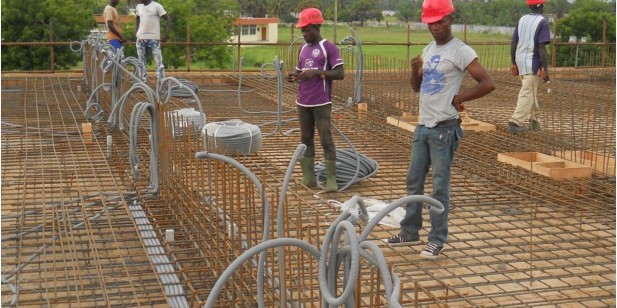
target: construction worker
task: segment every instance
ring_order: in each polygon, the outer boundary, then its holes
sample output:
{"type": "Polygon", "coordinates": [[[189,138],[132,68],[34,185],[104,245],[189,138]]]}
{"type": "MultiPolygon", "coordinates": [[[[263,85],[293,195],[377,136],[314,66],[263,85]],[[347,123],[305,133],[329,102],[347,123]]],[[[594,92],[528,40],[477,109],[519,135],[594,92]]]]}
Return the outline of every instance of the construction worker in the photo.
{"type": "Polygon", "coordinates": [[[296,103],[298,108],[298,113],[301,138],[301,143],[307,146],[304,156],[301,160],[301,167],[303,175],[303,184],[309,187],[314,187],[316,183],[314,167],[315,161],[315,147],[314,143],[315,127],[317,128],[324,153],[326,172],[326,192],[333,192],[338,190],[336,179],[336,151],[331,129],[331,116],[332,102],[331,93],[333,80],[342,80],[344,76],[343,62],[338,49],[334,44],[321,37],[320,30],[321,26],[324,21],[321,11],[315,8],[307,8],[301,12],[296,27],[301,29],[305,42],[300,48],[297,65],[294,72],[287,76],[287,81],[299,83],[296,103]]]}
{"type": "Polygon", "coordinates": [[[551,36],[549,22],[542,16],[544,0],[527,0],[527,4],[531,11],[530,13],[525,15],[520,18],[514,31],[511,46],[511,73],[515,76],[520,76],[522,85],[518,95],[516,108],[508,123],[508,131],[512,133],[525,132],[529,130],[538,130],[542,127],[538,120],[539,112],[539,107],[537,97],[537,89],[541,77],[546,82],[550,81],[548,70],[548,54],[545,46],[550,43],[551,36]],[[529,119],[529,124],[524,123],[529,119]]]}
{"type": "MultiPolygon", "coordinates": [[[[422,7],[422,22],[427,24],[434,40],[423,49],[422,55],[414,58],[411,63],[411,85],[413,90],[419,93],[419,121],[413,136],[410,163],[406,180],[406,188],[408,195],[424,195],[424,188],[427,174],[432,166],[432,197],[443,204],[445,210],[440,214],[430,213],[431,226],[426,247],[421,251],[420,256],[426,258],[435,258],[439,256],[448,238],[448,223],[451,170],[454,154],[458,147],[463,135],[459,114],[464,108],[463,102],[479,98],[486,95],[495,89],[492,79],[478,60],[476,52],[462,41],[452,35],[451,26],[455,20],[452,14],[455,10],[451,0],[424,0],[422,7]],[[477,83],[474,87],[458,92],[466,70],[477,83]]],[[[421,243],[419,233],[422,227],[422,203],[411,203],[406,205],[406,214],[400,223],[401,227],[400,233],[389,238],[386,242],[393,245],[411,245],[421,243]]]]}
{"type": "Polygon", "coordinates": [[[116,8],[120,0],[110,0],[108,5],[104,9],[103,15],[108,31],[106,35],[109,44],[114,52],[120,50],[127,41],[122,34],[121,20],[116,8]]]}
{"type": "Polygon", "coordinates": [[[143,64],[144,71],[140,77],[145,83],[147,80],[147,49],[151,50],[155,64],[155,68],[157,71],[157,78],[162,78],[158,74],[159,69],[164,68],[161,44],[167,41],[171,25],[171,19],[169,15],[162,5],[151,0],[139,0],[140,4],[136,5],[136,48],[139,61],[143,64]],[[164,33],[160,34],[160,22],[161,18],[166,20],[164,33]]]}

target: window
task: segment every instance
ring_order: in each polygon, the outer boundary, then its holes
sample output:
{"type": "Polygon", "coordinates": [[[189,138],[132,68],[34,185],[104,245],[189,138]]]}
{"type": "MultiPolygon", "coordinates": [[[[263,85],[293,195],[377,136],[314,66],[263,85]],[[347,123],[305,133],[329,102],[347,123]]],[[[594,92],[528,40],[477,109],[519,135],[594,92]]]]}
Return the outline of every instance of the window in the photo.
{"type": "Polygon", "coordinates": [[[256,35],[257,30],[256,25],[243,25],[242,28],[242,35],[256,35]]]}

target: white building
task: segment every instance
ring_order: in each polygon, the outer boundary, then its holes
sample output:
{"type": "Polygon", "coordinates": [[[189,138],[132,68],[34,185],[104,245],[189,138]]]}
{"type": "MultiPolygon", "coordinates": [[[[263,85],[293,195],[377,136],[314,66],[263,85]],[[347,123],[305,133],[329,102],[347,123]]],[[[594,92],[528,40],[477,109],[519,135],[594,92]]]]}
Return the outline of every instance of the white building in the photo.
{"type": "Polygon", "coordinates": [[[278,37],[278,25],[280,22],[280,18],[238,18],[232,24],[237,27],[235,30],[237,34],[231,38],[231,42],[238,42],[238,35],[239,33],[241,43],[257,42],[272,43],[277,43],[278,37]]]}

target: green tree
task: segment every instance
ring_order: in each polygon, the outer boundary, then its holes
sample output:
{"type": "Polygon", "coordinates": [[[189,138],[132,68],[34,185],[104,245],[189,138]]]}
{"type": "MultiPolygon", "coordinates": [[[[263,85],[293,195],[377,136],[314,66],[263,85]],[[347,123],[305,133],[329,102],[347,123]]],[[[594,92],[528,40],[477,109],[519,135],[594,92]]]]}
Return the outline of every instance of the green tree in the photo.
{"type": "Polygon", "coordinates": [[[239,4],[240,4],[241,12],[243,16],[254,17],[264,17],[267,12],[266,4],[266,0],[238,0],[239,4]]]}
{"type": "Polygon", "coordinates": [[[579,0],[574,3],[571,10],[567,16],[558,20],[558,34],[559,40],[563,42],[568,41],[570,36],[587,37],[590,42],[602,42],[603,37],[603,26],[605,21],[607,28],[606,35],[608,42],[615,42],[615,29],[616,21],[614,9],[615,3],[611,3],[595,0],[579,0]]]}
{"type": "MultiPolygon", "coordinates": [[[[317,8],[321,10],[321,1],[319,0],[300,0],[296,5],[294,11],[294,12],[298,13],[302,11],[303,9],[311,7],[317,8]]],[[[322,10],[322,14],[324,13],[322,10]]]]}
{"type": "MultiPolygon", "coordinates": [[[[603,26],[606,25],[606,40],[610,43],[614,43],[616,39],[616,33],[615,29],[616,21],[614,8],[615,2],[610,3],[594,0],[577,0],[572,7],[572,8],[567,16],[558,20],[557,35],[557,39],[562,42],[567,42],[571,36],[575,36],[579,38],[586,37],[589,42],[603,42],[603,26]]],[[[578,46],[577,49],[573,49],[569,46],[560,46],[557,51],[557,60],[559,66],[588,65],[585,61],[593,58],[588,55],[600,55],[602,51],[602,47],[596,46],[578,46]]]]}
{"type": "Polygon", "coordinates": [[[545,11],[545,13],[554,15],[557,19],[564,17],[569,11],[572,5],[568,0],[548,0],[545,5],[544,13],[545,11]]]}
{"type": "Polygon", "coordinates": [[[400,2],[396,8],[397,13],[397,18],[402,21],[406,22],[416,21],[420,21],[421,9],[422,2],[420,1],[409,0],[405,0],[400,2]]]}
{"type": "Polygon", "coordinates": [[[380,22],[383,18],[382,12],[377,3],[372,0],[359,0],[354,3],[347,9],[343,9],[343,13],[340,19],[347,22],[358,21],[360,22],[360,26],[364,26],[364,22],[374,19],[380,22]]]}
{"type": "MultiPolygon", "coordinates": [[[[238,11],[237,4],[229,1],[205,0],[185,0],[181,2],[173,0],[160,0],[173,21],[168,42],[187,42],[187,31],[190,31],[190,41],[223,43],[228,40],[233,30],[231,23],[238,16],[230,12],[238,11]]],[[[234,50],[227,46],[192,46],[190,50],[192,61],[204,61],[207,67],[216,68],[221,68],[230,60],[234,50]]],[[[186,65],[186,47],[182,45],[163,45],[164,62],[166,66],[176,68],[186,65]]]]}
{"type": "MultiPolygon", "coordinates": [[[[2,0],[1,24],[2,28],[2,39],[6,42],[49,42],[52,29],[54,41],[60,42],[79,41],[85,38],[91,29],[95,28],[96,24],[93,15],[96,9],[100,9],[97,0],[2,0]]],[[[50,54],[50,48],[46,46],[12,47],[2,47],[2,66],[4,70],[51,70],[50,54]]],[[[81,58],[78,54],[65,47],[54,47],[56,69],[66,69],[76,65],[81,58]]]]}

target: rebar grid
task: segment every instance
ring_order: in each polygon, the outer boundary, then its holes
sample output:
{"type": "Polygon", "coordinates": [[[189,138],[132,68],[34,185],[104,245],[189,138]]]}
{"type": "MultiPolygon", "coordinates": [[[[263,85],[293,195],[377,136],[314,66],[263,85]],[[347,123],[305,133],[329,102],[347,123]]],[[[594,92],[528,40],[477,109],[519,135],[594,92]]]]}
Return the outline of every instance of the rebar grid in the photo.
{"type": "MultiPolygon", "coordinates": [[[[516,96],[517,83],[492,71],[499,89],[489,97],[467,105],[473,117],[499,125],[497,133],[468,133],[455,159],[452,183],[451,237],[441,260],[428,261],[418,258],[419,247],[390,247],[378,241],[399,231],[390,227],[377,228],[374,235],[395,272],[402,278],[404,306],[504,306],[525,307],[550,304],[572,304],[592,307],[615,305],[615,177],[596,171],[591,179],[558,182],[497,162],[496,153],[506,151],[550,151],[582,147],[614,158],[614,105],[607,104],[615,93],[600,87],[585,100],[587,109],[580,110],[589,121],[583,124],[567,119],[584,96],[576,83],[556,82],[544,108],[545,130],[520,137],[506,133],[504,127],[516,96]]],[[[83,120],[74,81],[53,77],[23,87],[35,93],[53,88],[59,94],[45,100],[49,104],[66,104],[62,114],[20,109],[6,102],[15,92],[4,92],[2,146],[3,197],[12,196],[10,205],[3,204],[3,237],[34,228],[44,220],[28,210],[58,218],[57,200],[70,205],[76,186],[80,194],[98,194],[97,202],[111,207],[135,199],[142,200],[162,240],[165,228],[176,230],[176,242],[163,242],[182,278],[192,304],[202,303],[221,271],[242,252],[242,235],[253,244],[260,242],[263,223],[262,201],[247,180],[224,164],[194,160],[194,152],[200,149],[200,139],[162,138],[161,157],[163,183],[160,197],[126,194],[148,185],[148,167],[143,164],[141,180],[131,180],[128,174],[126,136],[121,132],[111,132],[116,143],[111,161],[105,161],[104,137],[107,133],[102,125],[90,148],[80,138],[79,127],[83,120]],[[40,163],[56,163],[59,167],[26,169],[33,164],[33,156],[47,158],[40,163]],[[21,225],[6,229],[7,215],[34,218],[35,222],[9,217],[21,225]],[[240,231],[232,237],[221,217],[229,217],[240,231]],[[86,174],[94,179],[84,180],[82,164],[97,164],[86,174]],[[36,129],[22,124],[37,119],[36,129]],[[9,190],[14,182],[20,182],[18,191],[9,190]],[[40,198],[50,198],[41,211],[40,198]],[[100,192],[117,191],[110,197],[100,192]],[[48,152],[61,153],[47,159],[48,152]],[[87,162],[70,156],[88,157],[87,162]],[[214,201],[225,215],[211,205],[214,201]],[[98,180],[108,173],[110,179],[98,180]]],[[[385,116],[416,109],[417,99],[409,90],[404,72],[399,78],[367,76],[364,96],[370,112],[364,113],[340,103],[352,94],[351,79],[335,84],[337,107],[333,119],[358,150],[381,163],[376,176],[350,187],[348,191],[332,194],[317,193],[295,183],[285,201],[285,229],[288,236],[300,238],[318,247],[325,230],[340,213],[327,200],[343,201],[356,194],[389,202],[404,195],[404,177],[409,160],[410,134],[385,123],[385,116]]],[[[69,233],[94,247],[103,243],[92,239],[104,234],[113,234],[114,251],[123,250],[116,258],[132,260],[121,265],[127,282],[140,281],[141,293],[118,282],[109,282],[108,271],[122,262],[107,265],[82,276],[62,267],[60,276],[45,268],[35,272],[39,280],[47,281],[31,292],[20,290],[20,304],[52,303],[52,299],[31,299],[25,295],[46,293],[57,302],[106,305],[125,305],[136,298],[142,301],[132,305],[166,305],[160,284],[143,251],[143,246],[126,211],[109,211],[106,226],[94,219],[89,233],[73,228],[69,233]],[[58,283],[69,284],[83,281],[107,287],[97,295],[60,294],[58,283]]],[[[237,157],[264,182],[272,209],[276,205],[284,170],[300,137],[293,134],[267,137],[259,154],[237,157]]],[[[209,121],[236,118],[255,124],[271,122],[276,117],[244,113],[238,105],[233,76],[201,77],[200,93],[209,121]]],[[[316,282],[316,267],[309,257],[296,250],[286,249],[285,278],[289,301],[319,308],[319,294],[316,282]]],[[[255,266],[248,265],[232,279],[218,302],[221,307],[248,306],[255,302],[255,266]]],[[[241,98],[245,110],[276,110],[274,81],[257,76],[248,77],[241,98]]],[[[92,215],[62,209],[66,218],[46,229],[21,236],[32,242],[3,241],[2,265],[11,264],[7,259],[24,259],[41,246],[34,233],[51,242],[48,229],[81,215],[81,220],[92,215]]],[[[364,307],[380,307],[386,303],[376,270],[363,268],[357,303],[364,307]]],[[[268,258],[267,306],[277,306],[278,296],[275,277],[279,277],[273,250],[268,258]]],[[[82,263],[105,264],[109,247],[73,249],[73,257],[83,251],[82,263]]],[[[145,163],[149,154],[148,129],[141,130],[139,153],[145,163]]],[[[285,85],[285,108],[293,108],[293,88],[285,85]]],[[[175,100],[165,110],[190,106],[190,101],[175,100]]],[[[45,105],[24,97],[22,104],[45,105]]],[[[56,227],[51,234],[69,234],[56,227]]],[[[290,121],[282,131],[296,127],[290,121]]],[[[81,208],[89,200],[80,196],[81,208]]],[[[346,146],[337,138],[337,147],[346,146]]],[[[285,118],[296,117],[292,111],[285,118]]],[[[60,261],[59,253],[51,259],[60,261]]],[[[10,294],[3,283],[3,291],[10,294]]]]}
{"type": "Polygon", "coordinates": [[[104,147],[99,138],[87,140],[81,130],[81,124],[86,122],[80,105],[81,93],[75,92],[77,83],[72,79],[42,76],[2,81],[2,89],[15,89],[8,95],[4,95],[2,107],[2,286],[2,306],[54,306],[77,305],[81,307],[120,306],[158,306],[166,303],[160,283],[144,253],[144,244],[136,235],[136,227],[130,219],[125,204],[133,198],[126,190],[128,185],[122,172],[118,172],[104,157],[104,147]]]}

